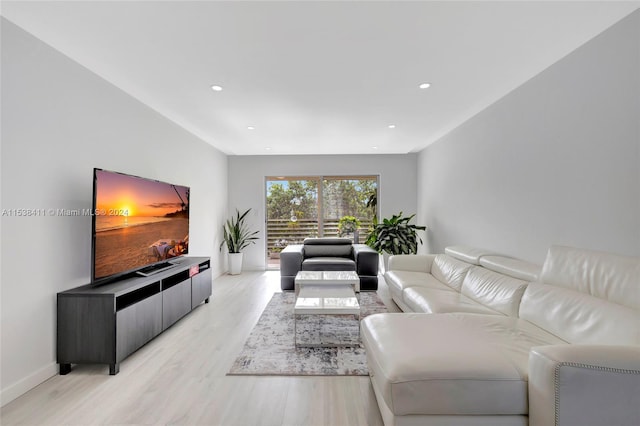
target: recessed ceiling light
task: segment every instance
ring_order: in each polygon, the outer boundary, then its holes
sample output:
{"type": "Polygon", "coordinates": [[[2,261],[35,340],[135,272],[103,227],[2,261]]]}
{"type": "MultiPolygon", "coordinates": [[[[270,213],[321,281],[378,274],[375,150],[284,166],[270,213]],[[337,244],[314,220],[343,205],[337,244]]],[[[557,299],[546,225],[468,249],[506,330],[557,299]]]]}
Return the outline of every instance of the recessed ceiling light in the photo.
{"type": "Polygon", "coordinates": [[[256,128],[252,126],[248,126],[247,129],[249,130],[253,130],[256,128]]]}
{"type": "Polygon", "coordinates": [[[373,151],[374,150],[377,150],[379,148],[376,146],[372,146],[373,151]]]}
{"type": "Polygon", "coordinates": [[[221,86],[217,85],[212,85],[211,88],[212,90],[217,92],[222,91],[223,88],[221,86]]]}
{"type": "Polygon", "coordinates": [[[430,87],[431,85],[431,83],[423,83],[419,85],[419,88],[422,89],[426,89],[430,87]]]}
{"type": "MultiPolygon", "coordinates": [[[[265,149],[266,151],[270,151],[272,149],[270,147],[266,147],[265,149]]],[[[280,178],[282,177],[277,177],[280,178]]]]}
{"type": "Polygon", "coordinates": [[[396,125],[395,124],[392,124],[388,125],[389,130],[390,129],[392,129],[396,128],[396,125]]]}

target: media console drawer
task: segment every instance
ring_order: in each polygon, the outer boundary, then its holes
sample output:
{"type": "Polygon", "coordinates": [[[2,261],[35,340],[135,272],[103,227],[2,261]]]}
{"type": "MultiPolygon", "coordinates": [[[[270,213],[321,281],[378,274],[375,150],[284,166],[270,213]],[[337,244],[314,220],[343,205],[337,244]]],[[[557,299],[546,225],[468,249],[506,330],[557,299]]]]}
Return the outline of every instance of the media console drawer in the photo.
{"type": "Polygon", "coordinates": [[[162,297],[162,326],[163,330],[166,329],[191,311],[192,307],[191,306],[192,279],[189,278],[164,290],[163,288],[162,297]]]}
{"type": "Polygon", "coordinates": [[[200,272],[192,277],[192,299],[191,304],[192,308],[194,308],[204,301],[205,303],[210,296],[212,292],[212,273],[207,264],[207,269],[205,270],[200,269],[200,272]]]}
{"type": "Polygon", "coordinates": [[[159,292],[116,313],[116,363],[121,361],[141,347],[146,343],[162,332],[162,296],[159,292]]]}

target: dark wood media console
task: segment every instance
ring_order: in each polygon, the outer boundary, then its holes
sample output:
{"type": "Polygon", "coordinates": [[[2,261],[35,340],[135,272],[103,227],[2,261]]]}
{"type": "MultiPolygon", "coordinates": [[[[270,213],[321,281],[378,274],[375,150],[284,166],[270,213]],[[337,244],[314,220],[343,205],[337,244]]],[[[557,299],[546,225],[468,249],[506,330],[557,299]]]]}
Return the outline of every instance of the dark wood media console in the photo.
{"type": "Polygon", "coordinates": [[[203,302],[208,303],[212,292],[212,276],[209,257],[186,257],[179,259],[179,264],[150,276],[128,277],[118,281],[100,286],[86,285],[65,291],[57,294],[57,361],[60,366],[60,374],[65,375],[71,371],[71,364],[91,363],[98,364],[108,364],[110,375],[117,375],[121,361],[158,335],[203,302]]]}

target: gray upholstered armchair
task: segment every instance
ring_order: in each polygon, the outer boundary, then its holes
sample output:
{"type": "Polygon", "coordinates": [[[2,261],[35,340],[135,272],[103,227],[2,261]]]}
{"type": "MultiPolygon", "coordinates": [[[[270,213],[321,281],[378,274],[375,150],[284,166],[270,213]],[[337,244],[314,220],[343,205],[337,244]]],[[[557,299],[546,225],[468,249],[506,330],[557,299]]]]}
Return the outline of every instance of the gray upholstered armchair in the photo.
{"type": "Polygon", "coordinates": [[[281,284],[282,290],[294,290],[294,280],[297,272],[302,270],[321,271],[356,271],[360,279],[360,290],[378,290],[378,267],[379,257],[377,252],[364,244],[354,244],[347,238],[308,238],[301,244],[287,246],[280,254],[281,284]]]}

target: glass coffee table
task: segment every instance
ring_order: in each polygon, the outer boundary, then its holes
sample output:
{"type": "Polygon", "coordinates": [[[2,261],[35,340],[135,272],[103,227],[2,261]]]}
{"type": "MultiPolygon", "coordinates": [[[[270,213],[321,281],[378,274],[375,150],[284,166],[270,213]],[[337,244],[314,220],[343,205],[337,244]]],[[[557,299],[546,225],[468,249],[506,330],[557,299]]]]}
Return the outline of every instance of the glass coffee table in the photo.
{"type": "Polygon", "coordinates": [[[360,306],[352,285],[323,283],[324,284],[303,284],[299,290],[294,308],[294,339],[296,347],[325,347],[360,346],[360,306]]]}

